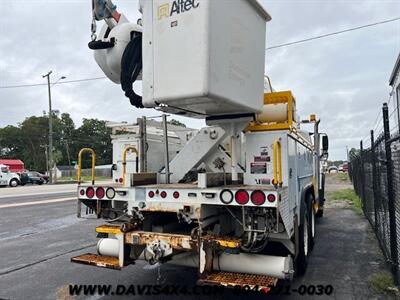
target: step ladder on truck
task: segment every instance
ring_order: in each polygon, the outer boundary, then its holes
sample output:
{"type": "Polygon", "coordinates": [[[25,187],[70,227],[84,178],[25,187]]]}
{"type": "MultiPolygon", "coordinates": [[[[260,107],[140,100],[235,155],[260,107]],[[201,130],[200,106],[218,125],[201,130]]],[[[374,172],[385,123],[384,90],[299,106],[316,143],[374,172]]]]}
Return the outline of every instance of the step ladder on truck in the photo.
{"type": "Polygon", "coordinates": [[[265,24],[271,18],[257,0],[213,1],[192,1],[186,6],[177,6],[177,1],[148,0],[139,2],[142,19],[136,23],[129,23],[110,1],[93,1],[93,20],[106,20],[98,38],[94,31],[89,47],[93,49],[96,61],[107,76],[122,87],[134,106],[153,108],[166,113],[205,119],[207,126],[198,131],[171,161],[168,156],[168,139],[166,118],[164,114],[164,164],[162,170],[150,170],[141,164],[150,160],[144,148],[127,147],[123,153],[131,151],[138,157],[139,172],[128,173],[124,167],[121,183],[106,186],[96,185],[94,177],[91,184],[78,184],[78,206],[86,205],[109,224],[95,228],[99,239],[96,252],[72,257],[73,262],[115,269],[121,269],[141,259],[151,264],[170,264],[198,268],[199,284],[258,287],[268,291],[280,279],[291,280],[296,272],[299,276],[306,271],[308,259],[314,246],[316,217],[323,214],[324,192],[320,161],[327,158],[328,142],[327,136],[319,132],[319,120],[312,114],[307,121],[299,121],[296,115],[296,101],[291,91],[276,91],[264,88],[265,40],[265,24]],[[126,81],[126,77],[133,81],[142,79],[142,96],[137,95],[126,81]],[[314,126],[311,133],[300,128],[305,122],[314,126]]]}

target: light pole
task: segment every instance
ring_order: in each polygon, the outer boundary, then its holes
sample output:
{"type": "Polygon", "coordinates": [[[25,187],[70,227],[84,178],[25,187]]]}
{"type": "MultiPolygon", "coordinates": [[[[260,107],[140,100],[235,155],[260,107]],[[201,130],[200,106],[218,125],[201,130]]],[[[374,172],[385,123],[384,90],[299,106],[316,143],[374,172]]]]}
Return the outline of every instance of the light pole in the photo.
{"type": "MultiPolygon", "coordinates": [[[[49,183],[52,184],[53,182],[53,169],[54,165],[53,160],[53,137],[52,116],[52,109],[51,94],[50,75],[52,74],[52,70],[47,73],[41,77],[43,78],[47,77],[48,89],[49,109],[49,147],[48,156],[49,164],[48,162],[49,168],[49,183]]],[[[61,76],[55,83],[57,83],[59,80],[67,78],[65,76],[61,76]]]]}

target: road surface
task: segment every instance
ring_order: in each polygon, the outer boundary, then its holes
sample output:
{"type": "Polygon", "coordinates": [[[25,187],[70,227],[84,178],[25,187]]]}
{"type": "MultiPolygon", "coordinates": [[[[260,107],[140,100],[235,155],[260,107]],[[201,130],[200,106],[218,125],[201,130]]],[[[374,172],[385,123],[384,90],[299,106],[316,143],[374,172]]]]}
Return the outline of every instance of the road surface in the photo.
{"type": "MultiPolygon", "coordinates": [[[[112,285],[115,289],[119,284],[128,287],[132,285],[177,285],[191,287],[195,286],[197,275],[194,269],[164,265],[160,270],[161,279],[157,281],[158,269],[147,269],[145,264],[140,262],[121,271],[116,271],[70,263],[70,257],[89,252],[95,253],[96,238],[94,231],[95,226],[103,223],[95,218],[76,219],[76,203],[72,198],[76,185],[60,185],[58,186],[36,186],[0,189],[0,299],[75,299],[69,296],[69,284],[79,284],[112,285]]],[[[272,299],[309,299],[310,297],[300,296],[297,290],[301,285],[333,285],[333,293],[329,296],[319,296],[314,299],[366,299],[376,296],[369,290],[366,275],[382,269],[383,260],[376,242],[370,231],[368,222],[348,209],[328,209],[317,227],[317,241],[309,263],[309,268],[305,276],[295,280],[292,284],[290,295],[269,297],[272,299]]],[[[221,295],[174,295],[170,297],[158,296],[157,299],[241,299],[244,295],[238,295],[229,289],[221,295]]],[[[118,297],[94,295],[87,298],[91,299],[153,299],[149,295],[140,296],[136,289],[136,295],[118,297]]],[[[265,295],[256,295],[262,299],[265,299],[265,295]]]]}

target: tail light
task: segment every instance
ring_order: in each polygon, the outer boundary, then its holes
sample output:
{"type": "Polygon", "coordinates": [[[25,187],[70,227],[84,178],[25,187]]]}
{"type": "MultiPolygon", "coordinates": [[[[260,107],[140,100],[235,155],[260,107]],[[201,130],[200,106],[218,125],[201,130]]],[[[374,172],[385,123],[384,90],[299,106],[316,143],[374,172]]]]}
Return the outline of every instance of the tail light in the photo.
{"type": "Polygon", "coordinates": [[[88,187],[86,190],[86,196],[90,199],[94,197],[95,193],[94,188],[92,187],[88,187]]]}
{"type": "Polygon", "coordinates": [[[266,200],[266,196],[265,195],[262,191],[258,190],[256,190],[252,192],[251,196],[251,200],[253,204],[259,206],[264,204],[266,200]]]}
{"type": "Polygon", "coordinates": [[[163,190],[160,194],[160,195],[162,198],[166,198],[167,197],[167,193],[164,191],[163,190]]]}
{"type": "Polygon", "coordinates": [[[83,196],[85,195],[85,190],[83,189],[82,188],[79,192],[80,195],[83,196]]]}
{"type": "Polygon", "coordinates": [[[107,187],[106,194],[107,198],[109,199],[113,199],[115,197],[116,193],[114,189],[115,188],[110,187],[108,189],[107,187]]]}
{"type": "Polygon", "coordinates": [[[156,195],[155,194],[154,191],[149,191],[148,194],[149,197],[152,198],[156,195]]]}
{"type": "Polygon", "coordinates": [[[249,200],[249,195],[247,191],[243,190],[238,190],[235,194],[235,199],[238,204],[243,205],[247,204],[249,200]]]}
{"type": "Polygon", "coordinates": [[[220,198],[221,202],[223,202],[225,204],[230,204],[233,200],[233,195],[232,191],[228,190],[229,189],[224,189],[220,194],[220,198]]]}
{"type": "Polygon", "coordinates": [[[96,190],[96,196],[99,200],[100,199],[104,198],[105,194],[105,191],[103,187],[98,187],[96,190]]]}
{"type": "Polygon", "coordinates": [[[269,194],[268,193],[267,200],[271,203],[275,202],[276,198],[277,197],[273,194],[269,194]]]}
{"type": "Polygon", "coordinates": [[[178,191],[175,191],[173,194],[173,198],[178,199],[180,195],[178,191]]]}

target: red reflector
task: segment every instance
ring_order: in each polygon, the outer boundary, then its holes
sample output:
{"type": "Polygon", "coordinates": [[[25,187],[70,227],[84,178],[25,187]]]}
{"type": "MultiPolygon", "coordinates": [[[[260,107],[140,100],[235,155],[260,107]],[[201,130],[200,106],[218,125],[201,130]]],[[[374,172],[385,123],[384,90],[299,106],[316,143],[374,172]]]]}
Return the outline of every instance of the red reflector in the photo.
{"type": "Polygon", "coordinates": [[[175,191],[173,194],[173,196],[175,199],[179,198],[180,195],[179,192],[175,191]]]}
{"type": "Polygon", "coordinates": [[[156,195],[155,194],[153,191],[149,191],[148,195],[151,199],[152,198],[156,195]]]}
{"type": "Polygon", "coordinates": [[[85,190],[83,189],[81,189],[80,192],[79,192],[81,196],[84,196],[85,194],[85,190]]]}
{"type": "Polygon", "coordinates": [[[96,196],[99,200],[100,199],[104,198],[105,194],[105,191],[103,187],[98,187],[96,190],[96,196]]]}
{"type": "Polygon", "coordinates": [[[119,183],[122,183],[123,182],[123,178],[119,178],[118,182],[119,180],[119,183]]]}
{"type": "Polygon", "coordinates": [[[94,197],[95,193],[94,188],[92,187],[88,187],[86,190],[86,196],[91,199],[92,198],[94,197]]]}
{"type": "Polygon", "coordinates": [[[160,194],[160,195],[162,198],[166,198],[167,197],[167,193],[164,191],[163,190],[160,194]]]}
{"type": "Polygon", "coordinates": [[[258,190],[254,191],[253,191],[251,195],[251,200],[254,205],[262,205],[264,204],[266,199],[265,195],[262,191],[258,190]]]}
{"type": "Polygon", "coordinates": [[[243,190],[238,190],[235,195],[235,199],[237,203],[243,205],[248,203],[249,199],[249,195],[247,191],[243,190]]]}
{"type": "Polygon", "coordinates": [[[275,201],[276,200],[276,196],[273,194],[268,194],[267,198],[270,203],[271,201],[271,203],[275,201]]]}

